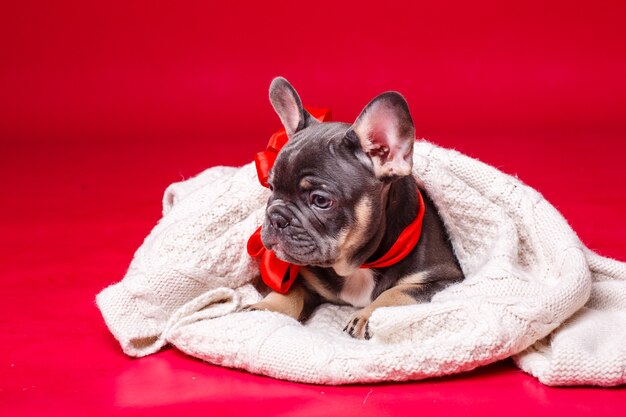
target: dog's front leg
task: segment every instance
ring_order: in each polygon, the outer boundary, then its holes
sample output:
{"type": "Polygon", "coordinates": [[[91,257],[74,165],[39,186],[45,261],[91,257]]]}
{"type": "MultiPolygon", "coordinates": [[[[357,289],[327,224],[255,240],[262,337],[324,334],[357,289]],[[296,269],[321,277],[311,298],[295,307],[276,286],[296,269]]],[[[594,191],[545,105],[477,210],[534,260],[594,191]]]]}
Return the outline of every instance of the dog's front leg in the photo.
{"type": "Polygon", "coordinates": [[[264,299],[259,302],[245,308],[245,310],[261,310],[277,312],[287,315],[297,320],[301,321],[305,321],[319,303],[319,297],[312,293],[302,286],[294,286],[285,294],[274,292],[269,293],[264,299]]]}
{"type": "Polygon", "coordinates": [[[346,326],[343,330],[355,338],[360,339],[370,339],[372,335],[369,329],[368,322],[371,315],[376,308],[383,307],[415,304],[419,301],[411,294],[419,288],[419,284],[411,284],[409,285],[399,285],[391,288],[383,292],[368,306],[359,310],[351,316],[346,326]]]}

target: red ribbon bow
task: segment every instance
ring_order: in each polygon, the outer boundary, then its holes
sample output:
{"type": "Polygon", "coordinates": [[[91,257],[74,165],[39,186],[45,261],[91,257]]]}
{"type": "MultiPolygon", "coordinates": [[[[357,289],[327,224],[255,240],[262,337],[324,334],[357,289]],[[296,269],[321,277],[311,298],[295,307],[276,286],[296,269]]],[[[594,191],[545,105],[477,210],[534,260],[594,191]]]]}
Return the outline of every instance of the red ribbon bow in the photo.
{"type": "MultiPolygon", "coordinates": [[[[266,249],[263,245],[261,238],[261,226],[250,237],[247,244],[247,250],[249,255],[259,260],[261,276],[266,285],[275,291],[284,294],[288,291],[298,274],[300,267],[296,265],[278,259],[273,251],[266,249]]],[[[361,265],[361,268],[380,268],[389,266],[398,262],[408,255],[419,241],[421,233],[425,207],[421,193],[418,188],[417,192],[419,203],[419,209],[415,220],[405,228],[387,253],[377,260],[361,265]]],[[[267,181],[270,171],[273,166],[279,151],[287,143],[288,139],[285,129],[282,128],[271,136],[266,150],[255,155],[255,161],[259,182],[265,187],[269,187],[267,181]]],[[[322,122],[331,120],[331,113],[329,109],[320,109],[306,108],[318,120],[322,122]]]]}
{"type": "MultiPolygon", "coordinates": [[[[248,240],[247,247],[248,254],[260,261],[260,270],[261,276],[265,284],[273,290],[283,294],[288,291],[298,274],[299,270],[299,266],[278,259],[273,251],[266,249],[263,245],[261,238],[261,227],[259,227],[248,240]]],[[[282,128],[270,137],[266,150],[255,154],[255,162],[258,179],[262,186],[269,188],[267,181],[269,173],[275,162],[278,153],[287,142],[288,137],[284,128],[282,128]]],[[[319,109],[306,107],[307,111],[320,122],[331,121],[331,113],[330,109],[319,109]]]]}
{"type": "Polygon", "coordinates": [[[298,274],[300,267],[296,265],[283,261],[277,258],[274,251],[266,249],[263,245],[261,238],[261,226],[250,236],[247,245],[247,250],[249,255],[260,261],[260,273],[264,283],[274,291],[284,294],[288,291],[298,274]]]}

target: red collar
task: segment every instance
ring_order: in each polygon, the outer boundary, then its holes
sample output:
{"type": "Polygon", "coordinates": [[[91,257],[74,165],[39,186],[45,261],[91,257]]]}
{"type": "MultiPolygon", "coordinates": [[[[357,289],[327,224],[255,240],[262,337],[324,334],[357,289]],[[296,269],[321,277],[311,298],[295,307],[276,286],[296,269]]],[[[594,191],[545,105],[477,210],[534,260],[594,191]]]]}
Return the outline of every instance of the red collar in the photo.
{"type": "MultiPolygon", "coordinates": [[[[247,244],[248,254],[260,261],[260,273],[265,284],[275,291],[283,294],[287,292],[297,277],[300,267],[296,265],[278,259],[273,251],[265,248],[261,240],[261,226],[250,237],[247,244]]],[[[387,253],[375,261],[363,264],[360,268],[381,268],[390,266],[399,262],[407,256],[417,244],[420,238],[425,210],[425,205],[421,194],[418,188],[417,192],[419,207],[416,219],[404,229],[387,253]]],[[[281,129],[271,136],[266,150],[255,155],[255,163],[259,180],[264,187],[268,187],[267,181],[269,173],[281,148],[285,145],[288,139],[285,130],[281,129]]],[[[318,121],[330,121],[331,114],[329,109],[318,109],[306,108],[318,121]]]]}
{"type": "Polygon", "coordinates": [[[396,241],[388,251],[380,258],[374,261],[361,265],[360,268],[381,268],[393,265],[404,259],[414,248],[417,244],[421,235],[423,220],[425,212],[425,204],[421,192],[417,188],[417,195],[419,204],[417,216],[401,233],[398,237],[396,241]]]}

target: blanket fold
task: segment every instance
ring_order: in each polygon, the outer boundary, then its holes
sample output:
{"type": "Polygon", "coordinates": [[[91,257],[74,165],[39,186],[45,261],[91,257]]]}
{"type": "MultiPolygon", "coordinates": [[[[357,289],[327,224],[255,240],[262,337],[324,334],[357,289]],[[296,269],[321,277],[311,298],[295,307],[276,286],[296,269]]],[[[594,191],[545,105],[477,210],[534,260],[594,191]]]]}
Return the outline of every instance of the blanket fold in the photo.
{"type": "Polygon", "coordinates": [[[558,211],[534,189],[492,167],[457,152],[420,140],[414,148],[414,175],[433,200],[445,224],[466,280],[437,294],[430,303],[377,309],[369,321],[374,337],[368,341],[354,340],[341,331],[354,308],[323,304],[304,325],[281,314],[260,311],[242,312],[240,308],[262,297],[252,284],[258,277],[258,265],[246,254],[246,239],[261,224],[268,191],[259,185],[252,163],[240,168],[214,167],[193,178],[167,187],[163,201],[163,217],[137,251],[123,280],[103,290],[96,299],[107,325],[128,355],[143,356],[154,353],[167,344],[206,361],[292,381],[329,384],[411,380],[466,371],[513,355],[516,365],[548,385],[617,385],[626,383],[626,264],[599,256],[585,247],[558,211]]]}

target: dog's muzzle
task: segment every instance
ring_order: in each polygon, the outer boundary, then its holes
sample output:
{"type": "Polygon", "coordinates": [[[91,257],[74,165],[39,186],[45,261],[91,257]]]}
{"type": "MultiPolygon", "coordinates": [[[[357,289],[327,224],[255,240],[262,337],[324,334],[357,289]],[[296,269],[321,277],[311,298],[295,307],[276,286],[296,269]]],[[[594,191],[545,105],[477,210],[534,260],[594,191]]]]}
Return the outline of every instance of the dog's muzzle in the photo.
{"type": "Polygon", "coordinates": [[[281,231],[289,226],[291,223],[292,214],[284,205],[275,203],[269,206],[266,211],[266,216],[271,227],[277,231],[281,231]]]}

